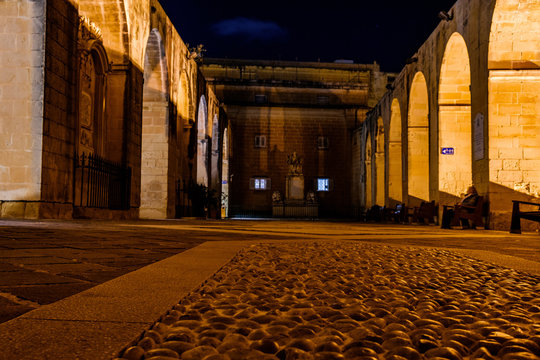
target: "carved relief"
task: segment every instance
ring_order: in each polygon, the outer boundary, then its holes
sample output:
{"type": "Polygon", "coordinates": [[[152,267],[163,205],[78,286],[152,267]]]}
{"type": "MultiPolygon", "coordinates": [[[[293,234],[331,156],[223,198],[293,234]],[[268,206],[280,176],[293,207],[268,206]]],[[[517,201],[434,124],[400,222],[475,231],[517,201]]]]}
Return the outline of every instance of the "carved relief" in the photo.
{"type": "Polygon", "coordinates": [[[94,40],[98,40],[102,41],[103,38],[101,29],[97,25],[91,21],[85,16],[79,16],[79,39],[83,41],[94,40]]]}
{"type": "Polygon", "coordinates": [[[94,71],[94,66],[92,57],[89,51],[81,51],[80,62],[80,68],[81,88],[86,89],[90,89],[92,85],[92,75],[94,71]]]}
{"type": "Polygon", "coordinates": [[[84,91],[80,94],[79,111],[79,117],[81,126],[91,130],[93,126],[92,115],[92,96],[84,91]]]}
{"type": "Polygon", "coordinates": [[[98,102],[95,96],[103,96],[103,84],[98,75],[98,69],[103,69],[107,68],[107,64],[101,64],[98,68],[94,61],[96,43],[101,47],[102,35],[101,30],[92,22],[84,16],[79,16],[78,48],[79,52],[79,96],[78,105],[79,127],[79,152],[92,153],[96,152],[96,143],[100,140],[96,132],[101,127],[97,122],[101,121],[102,116],[98,112],[95,106],[98,102]]]}

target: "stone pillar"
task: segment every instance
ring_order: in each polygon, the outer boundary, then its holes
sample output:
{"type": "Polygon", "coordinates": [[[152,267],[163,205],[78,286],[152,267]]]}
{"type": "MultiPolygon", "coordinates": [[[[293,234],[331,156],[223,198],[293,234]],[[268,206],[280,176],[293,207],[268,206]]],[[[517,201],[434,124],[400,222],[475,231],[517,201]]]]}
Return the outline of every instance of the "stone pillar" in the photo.
{"type": "Polygon", "coordinates": [[[16,217],[35,218],[39,216],[38,203],[41,199],[43,130],[43,115],[45,48],[45,1],[0,1],[0,53],[0,66],[2,70],[0,77],[0,217],[16,217]]]}

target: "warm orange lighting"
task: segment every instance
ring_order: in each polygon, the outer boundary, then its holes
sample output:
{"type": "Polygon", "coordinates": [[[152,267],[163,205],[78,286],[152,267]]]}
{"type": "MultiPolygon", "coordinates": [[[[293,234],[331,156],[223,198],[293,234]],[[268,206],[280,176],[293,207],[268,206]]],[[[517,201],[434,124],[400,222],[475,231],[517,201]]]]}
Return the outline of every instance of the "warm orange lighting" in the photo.
{"type": "Polygon", "coordinates": [[[444,204],[453,204],[460,195],[472,184],[471,121],[470,70],[468,51],[463,37],[458,33],[454,33],[450,38],[447,44],[442,64],[439,86],[439,203],[444,204]],[[442,149],[453,149],[444,153],[443,153],[442,149]]]}
{"type": "Polygon", "coordinates": [[[409,204],[418,202],[422,200],[429,200],[429,121],[428,116],[429,112],[428,95],[426,81],[424,76],[421,72],[417,72],[413,80],[410,92],[410,101],[408,117],[408,186],[409,204]]]}
{"type": "Polygon", "coordinates": [[[391,115],[389,133],[388,166],[388,185],[389,205],[392,206],[403,201],[402,187],[403,189],[402,178],[402,131],[401,114],[399,102],[396,98],[392,102],[391,111],[391,115]]]}

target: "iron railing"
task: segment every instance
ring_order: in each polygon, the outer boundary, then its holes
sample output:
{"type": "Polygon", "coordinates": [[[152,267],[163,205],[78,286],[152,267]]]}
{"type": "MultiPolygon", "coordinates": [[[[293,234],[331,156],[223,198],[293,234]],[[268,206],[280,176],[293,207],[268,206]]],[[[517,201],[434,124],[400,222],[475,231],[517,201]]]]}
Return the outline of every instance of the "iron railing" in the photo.
{"type": "Polygon", "coordinates": [[[94,154],[86,155],[84,153],[78,157],[75,153],[74,160],[74,172],[75,176],[74,187],[74,206],[97,208],[102,208],[114,210],[126,210],[130,208],[131,178],[131,168],[106,160],[99,156],[94,154]]]}

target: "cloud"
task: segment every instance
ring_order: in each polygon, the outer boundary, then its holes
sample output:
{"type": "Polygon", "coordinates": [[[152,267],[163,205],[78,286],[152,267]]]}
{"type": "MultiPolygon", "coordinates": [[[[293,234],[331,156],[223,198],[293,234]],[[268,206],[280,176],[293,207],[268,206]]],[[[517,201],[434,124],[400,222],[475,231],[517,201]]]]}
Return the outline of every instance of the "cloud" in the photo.
{"type": "Polygon", "coordinates": [[[237,17],[235,18],[223,20],[217,23],[212,26],[213,31],[219,35],[224,37],[233,36],[244,36],[251,40],[259,39],[260,40],[267,40],[278,39],[287,36],[287,31],[274,22],[270,21],[264,21],[242,17],[237,17]]]}

